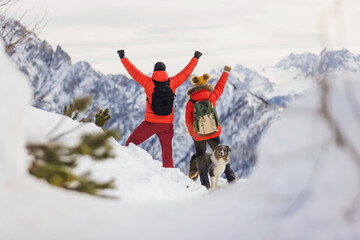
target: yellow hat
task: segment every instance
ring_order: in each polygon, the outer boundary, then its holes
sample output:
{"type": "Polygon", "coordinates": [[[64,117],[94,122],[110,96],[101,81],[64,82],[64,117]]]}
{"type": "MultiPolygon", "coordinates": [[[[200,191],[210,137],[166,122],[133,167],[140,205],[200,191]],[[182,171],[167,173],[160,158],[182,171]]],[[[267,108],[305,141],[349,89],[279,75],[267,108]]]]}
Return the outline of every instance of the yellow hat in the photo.
{"type": "Polygon", "coordinates": [[[201,76],[195,76],[191,77],[191,83],[195,85],[196,86],[203,84],[206,84],[209,79],[210,79],[210,75],[206,73],[201,76]]]}

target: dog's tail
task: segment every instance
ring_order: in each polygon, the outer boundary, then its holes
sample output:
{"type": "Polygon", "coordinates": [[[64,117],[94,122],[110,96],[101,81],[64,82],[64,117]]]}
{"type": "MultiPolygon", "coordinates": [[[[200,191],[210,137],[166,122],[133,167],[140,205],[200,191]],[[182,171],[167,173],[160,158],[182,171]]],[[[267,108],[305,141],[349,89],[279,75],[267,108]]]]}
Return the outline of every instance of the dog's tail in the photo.
{"type": "Polygon", "coordinates": [[[197,153],[193,154],[190,160],[189,173],[189,177],[193,180],[195,181],[197,179],[199,172],[196,160],[197,155],[195,154],[197,153]]]}

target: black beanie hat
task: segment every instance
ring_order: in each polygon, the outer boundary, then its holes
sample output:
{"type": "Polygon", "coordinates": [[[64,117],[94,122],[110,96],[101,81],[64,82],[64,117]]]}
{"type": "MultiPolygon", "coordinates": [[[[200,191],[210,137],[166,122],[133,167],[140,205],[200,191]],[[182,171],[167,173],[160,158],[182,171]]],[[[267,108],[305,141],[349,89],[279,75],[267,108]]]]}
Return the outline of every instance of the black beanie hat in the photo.
{"type": "Polygon", "coordinates": [[[154,71],[166,71],[166,67],[164,63],[162,62],[157,62],[154,66],[154,71]]]}

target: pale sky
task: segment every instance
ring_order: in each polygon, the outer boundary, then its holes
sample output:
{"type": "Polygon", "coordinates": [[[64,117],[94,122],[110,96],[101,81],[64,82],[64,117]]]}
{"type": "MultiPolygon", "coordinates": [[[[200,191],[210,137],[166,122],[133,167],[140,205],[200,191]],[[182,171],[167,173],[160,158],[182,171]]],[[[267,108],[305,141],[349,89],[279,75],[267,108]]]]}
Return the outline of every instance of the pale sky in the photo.
{"type": "Polygon", "coordinates": [[[49,42],[54,48],[59,45],[71,56],[72,62],[87,61],[98,71],[107,74],[126,73],[118,58],[116,51],[124,48],[127,57],[144,73],[151,73],[155,62],[162,61],[167,65],[168,74],[174,75],[189,62],[195,50],[200,50],[203,54],[194,73],[201,74],[226,65],[233,66],[240,64],[255,70],[274,65],[280,60],[291,53],[300,53],[307,51],[318,54],[325,46],[336,49],[347,48],[355,54],[360,54],[360,0],[188,0],[175,1],[167,0],[61,0],[20,0],[16,6],[18,12],[29,11],[25,20],[31,22],[45,15],[47,23],[39,37],[49,42]]]}

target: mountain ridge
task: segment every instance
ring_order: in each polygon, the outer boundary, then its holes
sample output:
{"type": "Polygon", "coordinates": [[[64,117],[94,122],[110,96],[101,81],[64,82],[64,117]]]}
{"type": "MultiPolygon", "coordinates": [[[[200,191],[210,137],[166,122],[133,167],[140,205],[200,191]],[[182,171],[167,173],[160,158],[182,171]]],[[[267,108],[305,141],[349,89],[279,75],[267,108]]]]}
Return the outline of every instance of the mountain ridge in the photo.
{"type": "MultiPolygon", "coordinates": [[[[247,176],[256,163],[256,147],[262,134],[286,106],[317,83],[312,78],[317,74],[327,74],[331,71],[336,71],[340,67],[334,68],[334,63],[342,63],[343,69],[352,69],[356,71],[360,68],[357,62],[357,57],[349,52],[343,51],[330,52],[324,49],[319,56],[310,53],[298,54],[291,54],[282,60],[270,71],[283,74],[283,85],[286,86],[288,82],[296,83],[292,89],[279,90],[280,82],[262,72],[259,73],[241,65],[236,65],[232,70],[223,93],[216,105],[223,131],[221,135],[222,142],[232,147],[231,165],[240,177],[247,176]],[[352,63],[350,67],[346,68],[346,63],[352,63]],[[341,58],[340,54],[345,54],[345,58],[341,58]],[[307,85],[306,80],[312,84],[307,85]],[[290,70],[294,72],[289,74],[290,70]]],[[[108,107],[112,118],[105,127],[112,128],[117,127],[121,129],[124,137],[120,141],[121,145],[125,143],[126,139],[137,126],[142,122],[144,117],[146,96],[141,86],[135,81],[123,74],[113,74],[105,75],[93,69],[90,64],[84,61],[73,64],[69,55],[58,45],[54,51],[50,44],[36,37],[17,47],[11,57],[22,72],[27,75],[34,89],[34,99],[31,105],[51,112],[62,113],[63,107],[69,104],[76,97],[87,95],[92,95],[94,100],[88,111],[84,115],[92,115],[100,109],[108,107]]],[[[187,132],[184,117],[187,98],[186,92],[192,85],[187,81],[176,90],[174,126],[173,153],[175,166],[187,173],[189,159],[194,151],[193,142],[187,132]]],[[[161,159],[161,149],[158,140],[154,136],[140,145],[140,146],[152,154],[155,159],[161,159]]],[[[212,78],[209,83],[215,85],[222,72],[221,67],[211,71],[212,78]]],[[[12,22],[15,28],[22,26],[12,22]]]]}

